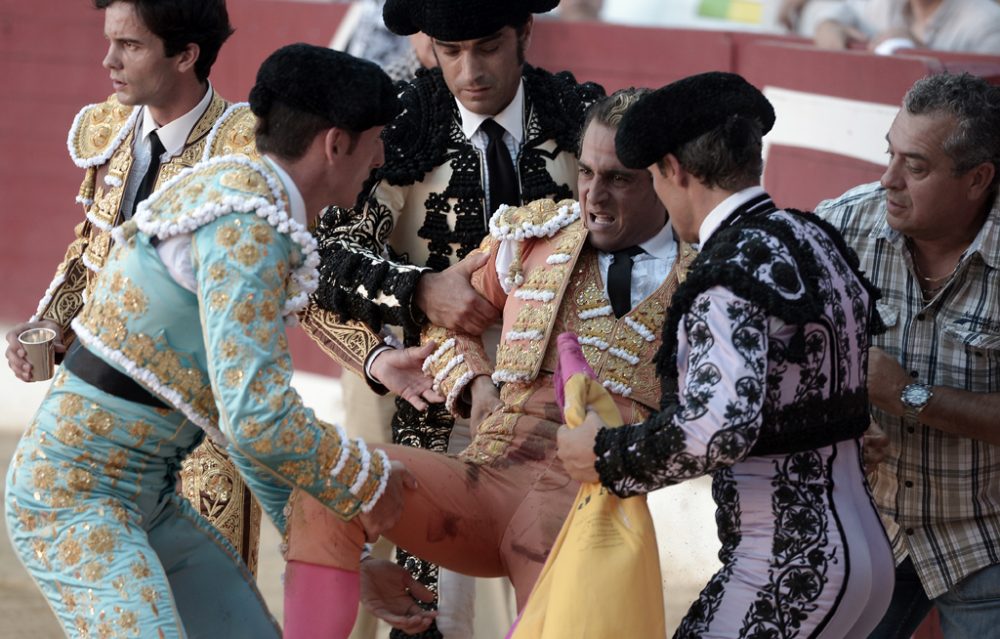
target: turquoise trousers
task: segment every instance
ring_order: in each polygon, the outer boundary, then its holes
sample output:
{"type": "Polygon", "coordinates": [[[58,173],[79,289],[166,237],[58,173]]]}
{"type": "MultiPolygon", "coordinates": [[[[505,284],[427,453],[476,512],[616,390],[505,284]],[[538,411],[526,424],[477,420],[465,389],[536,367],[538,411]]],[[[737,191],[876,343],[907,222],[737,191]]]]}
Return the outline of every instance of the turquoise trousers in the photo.
{"type": "Polygon", "coordinates": [[[271,617],[248,569],[227,540],[176,493],[176,478],[182,460],[202,440],[203,432],[178,412],[145,406],[114,397],[83,382],[67,371],[61,371],[18,445],[8,473],[5,498],[7,530],[16,552],[42,591],[69,637],[210,638],[279,638],[282,631],[271,617]]]}

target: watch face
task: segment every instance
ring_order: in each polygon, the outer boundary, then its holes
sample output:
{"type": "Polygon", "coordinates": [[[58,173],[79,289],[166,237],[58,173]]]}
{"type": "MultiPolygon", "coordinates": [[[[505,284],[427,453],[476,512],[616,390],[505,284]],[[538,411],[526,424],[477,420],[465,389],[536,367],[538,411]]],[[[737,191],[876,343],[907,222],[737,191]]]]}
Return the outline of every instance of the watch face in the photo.
{"type": "Polygon", "coordinates": [[[931,396],[931,393],[928,387],[922,384],[912,384],[905,387],[901,396],[901,401],[906,405],[912,407],[919,407],[925,405],[931,396]]]}

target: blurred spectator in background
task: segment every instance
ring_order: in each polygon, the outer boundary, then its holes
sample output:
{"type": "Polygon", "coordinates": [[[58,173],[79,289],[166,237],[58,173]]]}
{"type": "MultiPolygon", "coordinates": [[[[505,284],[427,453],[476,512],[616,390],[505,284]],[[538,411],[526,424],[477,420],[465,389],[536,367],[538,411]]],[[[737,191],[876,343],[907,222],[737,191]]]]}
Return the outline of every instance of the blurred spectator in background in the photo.
{"type": "MultiPolygon", "coordinates": [[[[924,47],[941,50],[985,54],[1000,54],[1000,5],[994,0],[869,0],[863,3],[844,2],[831,8],[818,23],[813,34],[817,46],[829,49],[845,49],[856,43],[865,46],[876,53],[890,54],[898,50],[924,47]]],[[[795,5],[803,5],[805,0],[785,0],[790,15],[795,5]]]]}
{"type": "Polygon", "coordinates": [[[394,81],[407,81],[413,78],[420,68],[437,67],[429,37],[419,32],[408,38],[393,33],[386,28],[382,18],[384,0],[356,0],[345,15],[329,47],[378,63],[394,81]]]}
{"type": "Polygon", "coordinates": [[[605,0],[562,0],[559,5],[557,14],[561,19],[574,21],[575,20],[598,20],[605,0]]]}

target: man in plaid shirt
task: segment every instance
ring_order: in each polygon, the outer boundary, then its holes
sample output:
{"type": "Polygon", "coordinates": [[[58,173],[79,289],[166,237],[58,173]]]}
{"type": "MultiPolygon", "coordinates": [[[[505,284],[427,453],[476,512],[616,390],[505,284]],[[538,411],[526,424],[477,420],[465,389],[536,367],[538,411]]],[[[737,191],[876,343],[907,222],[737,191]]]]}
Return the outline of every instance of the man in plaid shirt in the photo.
{"type": "Polygon", "coordinates": [[[941,74],[919,80],[909,92],[887,135],[889,164],[879,183],[857,187],[837,199],[821,203],[816,212],[836,226],[859,255],[863,269],[884,294],[878,306],[888,331],[874,339],[869,361],[869,388],[873,416],[889,438],[888,455],[870,478],[897,560],[895,593],[888,612],[871,638],[909,637],[933,606],[939,609],[945,638],[995,636],[1000,623],[1000,201],[997,196],[1000,177],[1000,90],[973,76],[941,74]]]}

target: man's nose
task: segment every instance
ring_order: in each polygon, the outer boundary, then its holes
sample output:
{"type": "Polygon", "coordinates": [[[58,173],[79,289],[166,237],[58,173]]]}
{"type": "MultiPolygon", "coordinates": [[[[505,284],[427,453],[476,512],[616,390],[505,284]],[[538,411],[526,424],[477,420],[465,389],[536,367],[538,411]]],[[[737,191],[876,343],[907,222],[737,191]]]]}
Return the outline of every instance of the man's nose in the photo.
{"type": "Polygon", "coordinates": [[[903,187],[903,182],[899,165],[893,158],[880,178],[880,184],[885,188],[889,190],[901,190],[903,187]]]}

